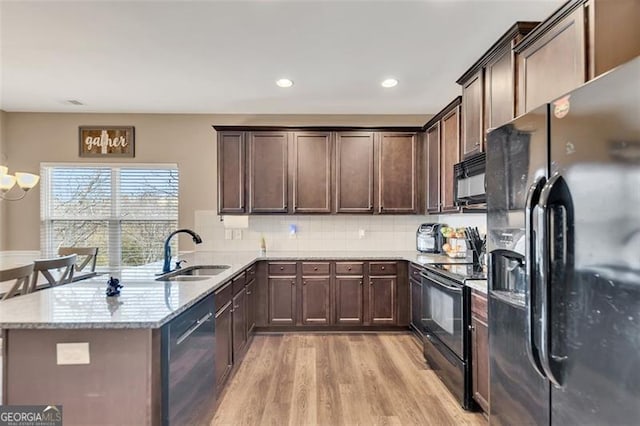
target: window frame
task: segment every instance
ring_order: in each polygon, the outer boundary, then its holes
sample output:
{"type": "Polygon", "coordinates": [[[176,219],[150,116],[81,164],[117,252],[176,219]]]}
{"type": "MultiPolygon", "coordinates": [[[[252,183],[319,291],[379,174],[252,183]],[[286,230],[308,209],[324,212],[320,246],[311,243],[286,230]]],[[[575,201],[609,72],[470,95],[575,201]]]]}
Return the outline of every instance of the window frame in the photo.
{"type": "MultiPolygon", "coordinates": [[[[40,167],[41,182],[40,195],[40,218],[41,252],[47,256],[57,256],[56,242],[53,236],[53,227],[56,222],[69,221],[106,222],[107,249],[108,253],[108,269],[127,267],[127,265],[122,265],[122,224],[129,222],[150,222],[175,221],[175,225],[179,228],[180,218],[180,171],[177,163],[134,163],[106,162],[102,163],[92,162],[41,162],[40,167]],[[68,216],[62,217],[54,215],[51,198],[53,193],[51,171],[56,168],[69,168],[88,169],[95,168],[109,169],[111,174],[110,179],[111,186],[110,191],[110,212],[108,216],[101,215],[92,217],[82,216],[68,216]],[[123,169],[142,169],[172,171],[176,173],[177,183],[176,198],[177,202],[175,218],[170,214],[145,220],[144,215],[126,218],[121,215],[121,208],[123,201],[121,194],[120,171],[123,169]]],[[[173,239],[172,244],[172,250],[177,253],[178,239],[173,239]]]]}

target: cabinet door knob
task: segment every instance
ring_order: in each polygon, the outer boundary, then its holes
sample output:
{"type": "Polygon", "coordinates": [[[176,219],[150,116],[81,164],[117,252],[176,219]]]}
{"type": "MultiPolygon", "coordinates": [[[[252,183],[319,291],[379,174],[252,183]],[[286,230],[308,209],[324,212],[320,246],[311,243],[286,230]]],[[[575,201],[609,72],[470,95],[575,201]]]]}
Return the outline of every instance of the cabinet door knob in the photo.
{"type": "Polygon", "coordinates": [[[303,281],[303,285],[306,285],[307,283],[307,281],[303,281]]]}
{"type": "Polygon", "coordinates": [[[281,271],[285,269],[284,268],[283,266],[280,266],[280,269],[281,271]]]}
{"type": "Polygon", "coordinates": [[[291,285],[295,285],[295,281],[291,281],[291,285]]]}
{"type": "Polygon", "coordinates": [[[246,293],[247,295],[251,295],[253,293],[251,291],[247,291],[246,293]]]}
{"type": "Polygon", "coordinates": [[[383,266],[382,265],[381,270],[385,270],[385,266],[383,266]]]}
{"type": "Polygon", "coordinates": [[[370,284],[371,287],[373,285],[373,281],[370,281],[369,285],[370,284]]]}
{"type": "Polygon", "coordinates": [[[347,269],[350,271],[353,269],[349,266],[347,269]]]}
{"type": "Polygon", "coordinates": [[[362,285],[363,283],[362,279],[361,281],[360,279],[359,284],[362,285]]]}
{"type": "Polygon", "coordinates": [[[316,271],[318,270],[318,267],[315,267],[313,268],[315,272],[316,271]]]}

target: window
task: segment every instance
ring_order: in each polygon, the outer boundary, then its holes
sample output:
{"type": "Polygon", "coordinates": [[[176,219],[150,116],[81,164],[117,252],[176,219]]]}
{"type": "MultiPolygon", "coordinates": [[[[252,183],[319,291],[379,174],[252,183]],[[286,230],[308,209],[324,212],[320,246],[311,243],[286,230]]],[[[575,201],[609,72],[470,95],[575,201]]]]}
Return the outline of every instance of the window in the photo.
{"type": "MultiPolygon", "coordinates": [[[[178,189],[179,173],[176,165],[61,165],[43,164],[41,168],[41,230],[43,255],[49,257],[56,256],[58,248],[64,246],[99,247],[97,265],[102,268],[141,265],[163,259],[163,241],[168,234],[176,229],[178,224],[178,189]]],[[[174,238],[172,250],[177,253],[176,243],[174,238]]]]}

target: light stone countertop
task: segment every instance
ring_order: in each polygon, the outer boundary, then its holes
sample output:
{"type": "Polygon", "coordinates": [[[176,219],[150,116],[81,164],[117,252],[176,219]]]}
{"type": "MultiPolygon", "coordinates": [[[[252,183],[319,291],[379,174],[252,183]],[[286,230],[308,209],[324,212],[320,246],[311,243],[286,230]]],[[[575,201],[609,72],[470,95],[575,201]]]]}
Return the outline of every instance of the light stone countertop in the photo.
{"type": "Polygon", "coordinates": [[[439,263],[467,263],[467,259],[454,259],[439,255],[431,255],[408,251],[289,251],[285,252],[267,252],[266,257],[249,252],[196,252],[181,254],[178,258],[188,260],[185,266],[222,264],[231,266],[221,273],[201,281],[156,281],[155,274],[161,270],[161,262],[114,272],[110,275],[119,278],[124,286],[119,297],[106,297],[105,292],[108,274],[62,286],[46,289],[0,302],[0,328],[8,329],[105,328],[158,328],[166,323],[217,289],[235,275],[258,260],[339,260],[344,259],[383,260],[404,260],[420,264],[439,263]]]}
{"type": "Polygon", "coordinates": [[[487,295],[488,291],[488,281],[486,280],[469,280],[465,282],[466,286],[481,293],[485,295],[487,295]]]}

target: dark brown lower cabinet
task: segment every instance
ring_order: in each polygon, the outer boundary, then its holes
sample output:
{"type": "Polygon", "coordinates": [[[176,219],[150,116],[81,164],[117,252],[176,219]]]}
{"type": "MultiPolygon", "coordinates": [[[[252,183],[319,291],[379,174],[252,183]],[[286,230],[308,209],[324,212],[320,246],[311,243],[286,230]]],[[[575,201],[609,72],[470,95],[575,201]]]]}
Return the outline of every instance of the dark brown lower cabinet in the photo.
{"type": "Polygon", "coordinates": [[[416,280],[410,279],[411,295],[411,323],[415,331],[421,334],[421,323],[422,301],[422,287],[421,282],[416,280]]]}
{"type": "Polygon", "coordinates": [[[217,386],[221,386],[231,370],[233,363],[233,350],[232,337],[233,333],[232,310],[232,301],[230,301],[215,314],[215,374],[217,386]]]}
{"type": "Polygon", "coordinates": [[[297,316],[296,301],[296,276],[289,276],[287,277],[268,277],[269,309],[269,321],[270,325],[295,325],[297,316]]]}
{"type": "Polygon", "coordinates": [[[245,347],[247,340],[247,322],[246,318],[247,314],[246,303],[246,293],[244,288],[234,296],[232,301],[233,307],[232,313],[233,331],[233,347],[234,359],[239,357],[245,347]]]}
{"type": "Polygon", "coordinates": [[[330,278],[328,277],[303,277],[302,286],[302,323],[306,325],[328,325],[331,319],[330,300],[330,278]]]}
{"type": "Polygon", "coordinates": [[[336,320],[337,324],[352,325],[359,325],[363,323],[363,276],[357,276],[343,277],[339,276],[335,278],[335,300],[336,320]]]}
{"type": "Polygon", "coordinates": [[[379,277],[370,277],[369,294],[369,323],[373,325],[396,324],[397,320],[396,299],[396,292],[397,276],[381,276],[379,277]]]}
{"type": "Polygon", "coordinates": [[[472,357],[472,367],[473,397],[475,400],[486,413],[489,413],[489,364],[488,339],[487,310],[487,297],[473,291],[471,299],[472,310],[471,321],[472,357]]]}
{"type": "Polygon", "coordinates": [[[256,291],[255,278],[245,286],[246,295],[247,319],[246,323],[247,335],[248,336],[252,333],[255,326],[256,318],[256,298],[257,294],[256,291]]]}

